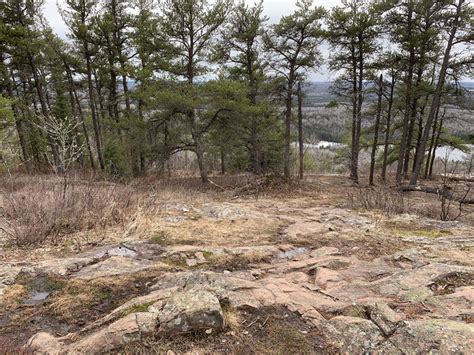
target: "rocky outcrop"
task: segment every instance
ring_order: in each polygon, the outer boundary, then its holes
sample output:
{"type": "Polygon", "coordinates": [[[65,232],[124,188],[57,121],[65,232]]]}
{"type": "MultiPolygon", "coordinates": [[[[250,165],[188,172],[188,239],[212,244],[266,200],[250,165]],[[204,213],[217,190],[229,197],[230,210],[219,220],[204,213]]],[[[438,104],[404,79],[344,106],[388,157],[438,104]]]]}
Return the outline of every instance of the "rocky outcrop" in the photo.
{"type": "MultiPolygon", "coordinates": [[[[352,245],[354,239],[374,228],[373,220],[347,210],[339,209],[309,209],[281,217],[292,223],[277,236],[282,243],[223,247],[218,245],[169,245],[140,241],[100,248],[68,258],[51,260],[30,264],[0,265],[0,272],[4,275],[0,289],[14,282],[20,272],[40,272],[61,275],[62,280],[102,280],[120,275],[138,273],[143,276],[145,270],[153,270],[139,296],[127,301],[101,318],[83,326],[79,331],[60,337],[41,332],[31,337],[27,345],[37,353],[94,353],[112,350],[131,342],[140,341],[149,336],[173,337],[178,334],[201,332],[208,335],[222,332],[218,340],[234,332],[226,312],[252,310],[256,313],[241,330],[249,337],[249,330],[258,325],[264,330],[268,313],[282,308],[304,326],[307,336],[319,335],[330,348],[342,353],[421,353],[428,352],[451,353],[473,353],[472,307],[474,300],[474,269],[459,262],[451,262],[448,256],[440,258],[432,250],[445,252],[447,236],[440,238],[416,236],[416,244],[405,245],[405,237],[391,240],[390,248],[373,256],[363,252],[364,244],[352,245]],[[227,258],[242,260],[235,269],[221,262],[227,258]],[[348,236],[347,246],[340,243],[346,232],[358,234],[348,236]],[[325,237],[324,243],[313,245],[311,240],[325,237]]],[[[211,204],[192,211],[203,218],[214,219],[218,223],[233,223],[256,213],[233,204],[211,204]]],[[[372,249],[377,251],[382,239],[371,236],[372,249]]]]}

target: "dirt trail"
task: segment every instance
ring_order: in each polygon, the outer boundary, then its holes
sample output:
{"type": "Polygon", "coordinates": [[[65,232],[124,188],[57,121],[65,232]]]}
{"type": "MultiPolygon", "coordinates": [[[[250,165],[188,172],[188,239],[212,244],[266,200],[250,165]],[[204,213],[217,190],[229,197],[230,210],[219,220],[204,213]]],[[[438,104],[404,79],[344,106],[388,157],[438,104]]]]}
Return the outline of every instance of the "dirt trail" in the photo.
{"type": "Polygon", "coordinates": [[[434,351],[474,353],[474,305],[473,228],[459,223],[440,222],[409,215],[387,216],[339,208],[305,198],[296,198],[284,201],[274,199],[193,205],[166,203],[151,213],[140,215],[113,244],[62,257],[52,253],[41,260],[9,260],[0,266],[0,289],[2,306],[0,340],[16,346],[28,345],[32,349],[49,353],[79,353],[123,350],[129,352],[200,349],[204,352],[242,352],[242,344],[250,352],[283,352],[293,340],[306,352],[360,352],[372,351],[397,353],[434,351]],[[273,339],[272,331],[288,331],[287,342],[273,339]]]}

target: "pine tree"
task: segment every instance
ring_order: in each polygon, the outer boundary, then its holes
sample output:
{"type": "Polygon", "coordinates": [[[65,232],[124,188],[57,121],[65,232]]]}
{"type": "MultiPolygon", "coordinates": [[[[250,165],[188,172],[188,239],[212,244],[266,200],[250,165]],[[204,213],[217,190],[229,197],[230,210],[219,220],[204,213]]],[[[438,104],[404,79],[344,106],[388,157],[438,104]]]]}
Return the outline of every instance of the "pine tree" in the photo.
{"type": "Polygon", "coordinates": [[[285,118],[284,151],[283,161],[284,165],[284,176],[286,180],[290,180],[290,152],[293,97],[297,80],[308,70],[313,70],[321,64],[320,54],[318,48],[322,40],[323,35],[321,23],[325,15],[325,10],[321,7],[313,7],[313,0],[303,0],[297,2],[297,10],[292,14],[281,18],[280,22],[271,26],[265,37],[266,46],[272,55],[271,62],[271,66],[278,76],[282,76],[285,80],[285,118]]]}

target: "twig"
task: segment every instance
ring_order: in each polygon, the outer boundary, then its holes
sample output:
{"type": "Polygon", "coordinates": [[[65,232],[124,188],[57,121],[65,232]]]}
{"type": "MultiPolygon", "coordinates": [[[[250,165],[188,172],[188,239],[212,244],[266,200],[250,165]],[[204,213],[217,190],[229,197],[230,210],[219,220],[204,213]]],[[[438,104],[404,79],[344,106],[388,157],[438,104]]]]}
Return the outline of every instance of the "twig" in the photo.
{"type": "Polygon", "coordinates": [[[425,310],[431,312],[433,312],[430,308],[425,305],[424,302],[420,302],[420,303],[425,310]]]}
{"type": "Polygon", "coordinates": [[[259,320],[260,320],[260,317],[257,317],[255,320],[247,325],[247,328],[249,328],[259,320]]]}
{"type": "Polygon", "coordinates": [[[210,179],[208,179],[209,183],[210,183],[215,186],[223,190],[225,190],[225,188],[217,184],[210,179]]]}

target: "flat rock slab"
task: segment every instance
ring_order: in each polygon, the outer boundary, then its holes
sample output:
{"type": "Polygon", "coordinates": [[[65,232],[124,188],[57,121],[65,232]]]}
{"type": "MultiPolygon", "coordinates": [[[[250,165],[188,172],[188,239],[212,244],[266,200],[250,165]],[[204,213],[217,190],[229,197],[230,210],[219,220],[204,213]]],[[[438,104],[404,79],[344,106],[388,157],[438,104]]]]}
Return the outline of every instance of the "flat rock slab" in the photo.
{"type": "Polygon", "coordinates": [[[470,324],[442,319],[432,319],[430,320],[419,320],[406,322],[405,326],[398,328],[396,332],[378,349],[381,353],[428,353],[451,354],[470,354],[474,353],[474,325],[470,324]]]}
{"type": "Polygon", "coordinates": [[[105,260],[85,267],[73,275],[73,278],[82,279],[93,279],[101,277],[105,277],[118,275],[132,273],[156,267],[157,263],[147,260],[139,260],[121,256],[113,256],[105,260]]]}
{"type": "Polygon", "coordinates": [[[227,203],[218,204],[216,203],[207,203],[202,206],[201,210],[201,214],[206,217],[210,218],[223,219],[243,219],[248,218],[252,216],[252,212],[249,211],[235,204],[227,203]]]}

